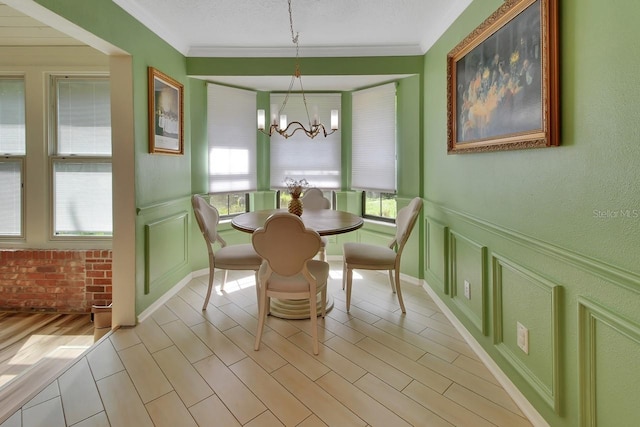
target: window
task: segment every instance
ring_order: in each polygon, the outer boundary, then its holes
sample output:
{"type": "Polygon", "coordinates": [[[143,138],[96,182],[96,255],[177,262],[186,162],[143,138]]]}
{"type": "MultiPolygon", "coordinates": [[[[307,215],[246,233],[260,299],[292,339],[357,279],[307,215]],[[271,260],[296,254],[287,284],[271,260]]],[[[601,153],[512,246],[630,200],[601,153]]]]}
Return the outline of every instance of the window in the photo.
{"type": "Polygon", "coordinates": [[[23,77],[0,76],[0,156],[0,195],[0,237],[20,237],[24,235],[23,230],[23,174],[26,151],[25,124],[25,86],[23,77]]]}
{"type": "Polygon", "coordinates": [[[389,220],[394,220],[396,215],[395,195],[396,191],[396,87],[395,83],[391,83],[359,91],[353,92],[352,181],[352,188],[363,191],[363,216],[389,220]]]}
{"type": "MultiPolygon", "coordinates": [[[[318,136],[313,139],[308,138],[303,132],[299,131],[287,139],[278,134],[272,136],[270,142],[270,180],[272,188],[282,190],[286,188],[284,180],[288,177],[298,180],[305,178],[311,186],[321,188],[325,190],[336,190],[340,188],[341,182],[341,139],[340,130],[327,137],[318,136]]],[[[341,94],[306,94],[307,104],[311,115],[317,110],[321,122],[326,124],[330,123],[330,110],[335,109],[341,110],[341,94]]],[[[308,121],[307,115],[301,95],[292,95],[287,102],[286,109],[281,114],[286,114],[289,122],[298,121],[307,125],[308,121]]],[[[271,103],[279,108],[284,102],[286,94],[272,94],[270,98],[271,103]]],[[[255,127],[255,117],[253,126],[255,127]]]]}
{"type": "Polygon", "coordinates": [[[392,193],[388,193],[367,191],[362,191],[362,207],[363,217],[377,219],[379,220],[392,222],[395,220],[397,212],[396,195],[392,193]]]}
{"type": "Polygon", "coordinates": [[[53,212],[53,232],[56,237],[82,236],[101,237],[112,237],[112,186],[110,88],[108,77],[72,76],[52,76],[52,90],[55,103],[53,108],[52,149],[51,159],[53,212]]]}
{"type": "MultiPolygon", "coordinates": [[[[291,195],[285,190],[279,190],[277,196],[278,208],[282,208],[287,207],[291,199],[291,195]]],[[[331,203],[330,209],[335,209],[335,192],[331,190],[327,191],[323,191],[323,196],[328,199],[331,203]]]]}
{"type": "Polygon", "coordinates": [[[249,203],[249,193],[231,193],[229,194],[214,194],[210,196],[209,203],[216,208],[221,216],[231,216],[243,213],[248,211],[249,203]]]}
{"type": "Polygon", "coordinates": [[[209,172],[209,193],[212,194],[211,204],[217,208],[221,216],[228,216],[248,211],[248,192],[255,191],[257,187],[256,156],[256,92],[250,91],[213,84],[208,84],[208,106],[207,121],[209,156],[208,160],[209,172]]]}

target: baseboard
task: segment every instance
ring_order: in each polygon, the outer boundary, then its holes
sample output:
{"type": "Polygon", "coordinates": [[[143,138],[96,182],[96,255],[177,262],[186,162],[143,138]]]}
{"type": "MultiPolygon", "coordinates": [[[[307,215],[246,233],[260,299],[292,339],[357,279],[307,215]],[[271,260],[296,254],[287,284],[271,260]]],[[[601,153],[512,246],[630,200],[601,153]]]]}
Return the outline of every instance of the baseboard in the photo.
{"type": "MultiPolygon", "coordinates": [[[[169,290],[148,307],[140,313],[137,317],[137,322],[139,323],[143,321],[153,314],[155,311],[163,305],[170,299],[174,296],[194,278],[202,275],[200,272],[203,270],[197,270],[199,271],[192,272],[188,274],[181,280],[169,290]]],[[[206,274],[208,274],[208,268],[204,270],[206,270],[206,274]]]]}
{"type": "Polygon", "coordinates": [[[500,368],[473,336],[464,326],[434,291],[430,287],[425,281],[422,281],[422,287],[428,294],[452,324],[497,380],[532,424],[537,427],[550,427],[546,421],[500,368]]]}

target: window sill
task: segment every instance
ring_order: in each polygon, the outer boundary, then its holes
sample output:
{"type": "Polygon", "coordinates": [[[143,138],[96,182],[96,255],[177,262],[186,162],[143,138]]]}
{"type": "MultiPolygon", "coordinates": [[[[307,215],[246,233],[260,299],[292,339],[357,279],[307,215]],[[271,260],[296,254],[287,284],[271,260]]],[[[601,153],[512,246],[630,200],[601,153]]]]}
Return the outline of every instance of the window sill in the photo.
{"type": "Polygon", "coordinates": [[[382,226],[395,227],[395,222],[392,222],[374,219],[372,218],[363,218],[364,222],[367,223],[376,224],[382,226]]]}

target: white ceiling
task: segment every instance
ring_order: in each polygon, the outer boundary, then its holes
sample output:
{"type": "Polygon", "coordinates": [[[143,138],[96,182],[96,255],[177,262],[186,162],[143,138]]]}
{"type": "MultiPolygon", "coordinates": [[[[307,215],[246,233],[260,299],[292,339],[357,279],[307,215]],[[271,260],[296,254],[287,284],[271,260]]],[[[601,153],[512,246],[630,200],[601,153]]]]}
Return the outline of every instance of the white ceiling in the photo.
{"type": "MultiPolygon", "coordinates": [[[[472,0],[292,0],[294,31],[299,33],[300,57],[399,56],[424,54],[472,0]]],[[[295,49],[291,39],[287,0],[112,0],[118,5],[183,54],[194,57],[295,57],[295,49]]],[[[27,12],[21,13],[0,2],[0,46],[47,45],[74,45],[83,44],[67,34],[74,35],[56,22],[38,21],[28,15],[29,10],[41,9],[32,0],[3,0],[8,4],[27,12]],[[23,6],[27,3],[35,4],[32,9],[23,6]]],[[[348,90],[394,79],[402,76],[314,76],[303,74],[305,90],[348,90]]],[[[255,77],[215,76],[214,81],[262,90],[286,90],[291,76],[255,77]]]]}
{"type": "MultiPolygon", "coordinates": [[[[294,31],[299,33],[301,56],[314,57],[412,55],[423,55],[469,4],[472,0],[292,0],[294,31]]],[[[113,0],[121,7],[186,56],[257,57],[291,56],[295,54],[292,43],[287,0],[113,0]]]]}

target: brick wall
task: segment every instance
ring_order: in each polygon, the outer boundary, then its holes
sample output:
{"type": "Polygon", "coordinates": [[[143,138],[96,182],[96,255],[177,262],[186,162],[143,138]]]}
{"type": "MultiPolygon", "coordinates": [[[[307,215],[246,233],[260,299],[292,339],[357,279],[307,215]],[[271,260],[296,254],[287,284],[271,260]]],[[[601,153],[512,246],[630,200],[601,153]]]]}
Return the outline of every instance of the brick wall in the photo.
{"type": "Polygon", "coordinates": [[[0,253],[0,310],[74,312],[90,312],[92,305],[109,305],[112,300],[112,250],[83,250],[79,251],[69,250],[12,250],[2,249],[0,253]]]}

